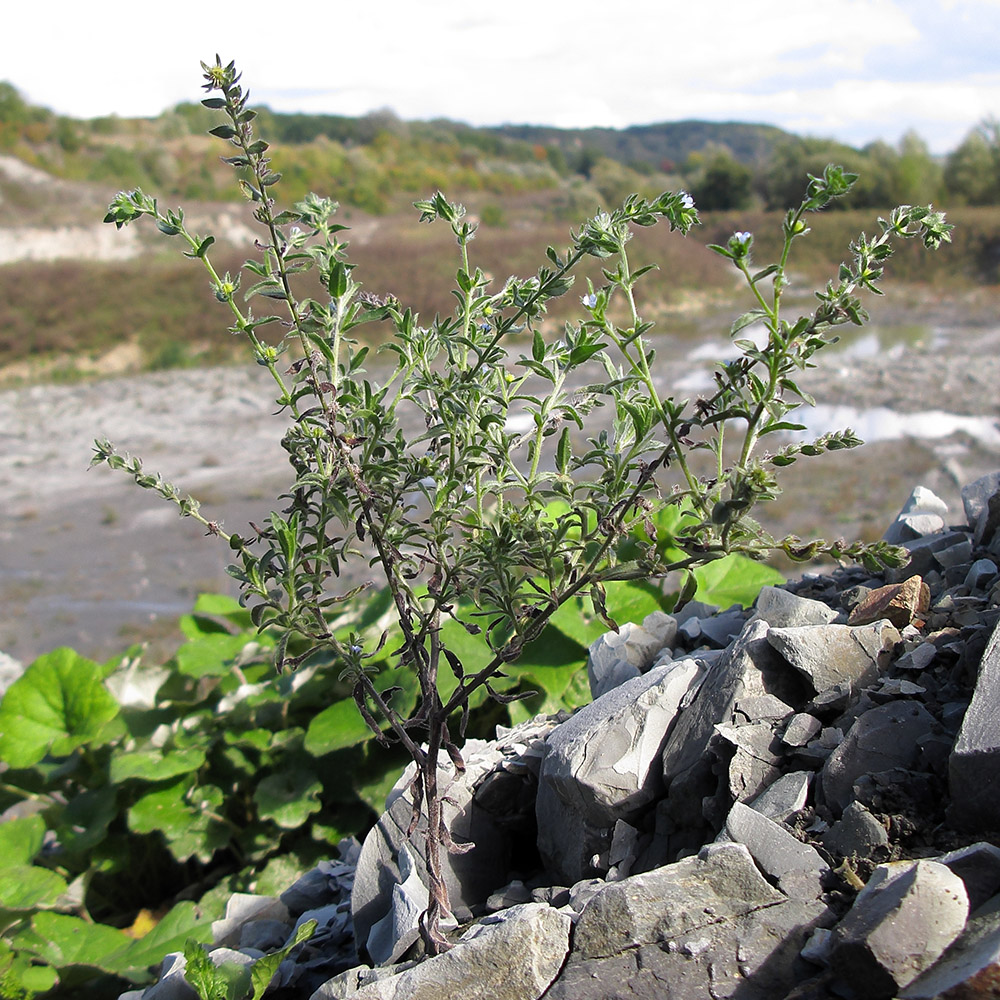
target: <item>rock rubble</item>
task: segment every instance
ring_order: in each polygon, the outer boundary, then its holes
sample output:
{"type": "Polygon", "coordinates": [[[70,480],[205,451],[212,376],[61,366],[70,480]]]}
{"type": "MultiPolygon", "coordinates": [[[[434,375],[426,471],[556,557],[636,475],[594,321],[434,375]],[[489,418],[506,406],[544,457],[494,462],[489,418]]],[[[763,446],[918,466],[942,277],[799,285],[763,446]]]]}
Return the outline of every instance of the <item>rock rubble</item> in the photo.
{"type": "MultiPolygon", "coordinates": [[[[595,642],[587,665],[594,701],[569,717],[539,718],[466,747],[467,772],[448,776],[450,817],[457,839],[474,839],[477,848],[449,860],[455,948],[422,960],[414,921],[425,898],[419,829],[408,843],[399,824],[411,814],[403,776],[363,846],[344,842],[341,861],[320,866],[276,900],[236,897],[215,929],[214,961],[244,960],[281,946],[309,913],[319,920],[319,934],[283,962],[272,985],[273,996],[301,1000],[489,997],[498,1000],[733,997],[737,1000],[918,1000],[996,997],[1000,963],[1000,478],[997,472],[963,490],[965,524],[947,525],[948,510],[928,489],[916,488],[885,536],[909,548],[909,566],[879,578],[852,566],[762,591],[753,610],[688,605],[677,617],[658,613],[595,642]]],[[[182,979],[183,956],[173,955],[163,965],[160,982],[132,998],[171,1000],[194,996],[182,979]]]]}

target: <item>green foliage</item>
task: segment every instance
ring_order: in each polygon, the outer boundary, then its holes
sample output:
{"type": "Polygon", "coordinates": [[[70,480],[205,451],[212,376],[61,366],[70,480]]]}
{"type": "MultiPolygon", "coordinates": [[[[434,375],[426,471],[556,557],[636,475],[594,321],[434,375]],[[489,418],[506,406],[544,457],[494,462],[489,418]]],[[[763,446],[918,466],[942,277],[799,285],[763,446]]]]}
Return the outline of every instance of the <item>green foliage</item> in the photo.
{"type": "Polygon", "coordinates": [[[204,948],[195,941],[188,941],[184,948],[185,965],[184,978],[202,1000],[256,1000],[263,995],[274,976],[280,964],[289,953],[312,936],[317,926],[316,920],[303,923],[287,946],[244,965],[229,962],[215,965],[204,948]]]}

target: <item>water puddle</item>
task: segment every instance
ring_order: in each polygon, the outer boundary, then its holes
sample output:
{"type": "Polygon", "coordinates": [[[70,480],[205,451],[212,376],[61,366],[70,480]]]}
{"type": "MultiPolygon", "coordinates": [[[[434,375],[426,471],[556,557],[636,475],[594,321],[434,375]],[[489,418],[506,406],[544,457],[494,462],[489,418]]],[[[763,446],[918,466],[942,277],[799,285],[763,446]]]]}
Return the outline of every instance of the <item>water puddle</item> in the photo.
{"type": "Polygon", "coordinates": [[[1000,419],[993,417],[975,417],[952,414],[937,409],[913,413],[901,413],[885,407],[859,409],[851,406],[818,404],[814,407],[802,406],[790,417],[807,428],[790,436],[796,439],[811,439],[830,432],[850,427],[867,443],[898,440],[909,438],[928,440],[943,439],[955,434],[965,434],[986,447],[1000,448],[1000,419]]]}

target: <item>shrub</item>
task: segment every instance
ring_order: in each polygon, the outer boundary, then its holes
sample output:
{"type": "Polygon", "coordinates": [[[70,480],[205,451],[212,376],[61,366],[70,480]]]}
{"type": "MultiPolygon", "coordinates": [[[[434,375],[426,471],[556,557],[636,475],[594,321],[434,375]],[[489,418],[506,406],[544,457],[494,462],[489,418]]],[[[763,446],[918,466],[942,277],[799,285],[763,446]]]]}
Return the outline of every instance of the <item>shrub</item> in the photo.
{"type": "MultiPolygon", "coordinates": [[[[374,739],[403,751],[417,764],[412,793],[428,818],[424,850],[431,896],[422,931],[430,953],[448,946],[437,926],[449,903],[440,870],[441,850],[462,851],[442,823],[438,763],[464,767],[458,743],[475,711],[497,702],[511,713],[571,707],[583,699],[578,669],[586,641],[641,605],[672,608],[711,586],[750,580],[757,562],[775,550],[803,560],[821,553],[877,566],[902,561],[894,546],[770,538],[751,517],[755,506],[778,495],[777,470],[807,457],[860,444],[850,430],[761,450],[763,438],[798,428],[788,415],[810,397],[794,381],[841,324],[865,322],[858,290],[876,291],[895,238],[916,238],[932,249],[950,237],[943,216],[927,208],[899,207],[872,238],[861,235],[812,314],[790,321],[781,312],[791,245],[808,232],[806,217],[847,193],[857,177],[833,165],[809,179],[805,198],[785,216],[779,259],[759,270],[752,262],[753,234],[740,231],[712,248],[741,272],[755,304],[732,324],[732,336],[759,325],[762,340],[736,339],[740,357],[717,367],[715,391],[693,401],[660,396],[653,379],[654,354],[634,291],[649,266],[636,267],[627,252],[632,229],[663,222],[685,235],[698,221],[692,198],[682,192],[626,199],[622,207],[587,220],[564,251],[549,248],[537,274],[496,287],[469,256],[475,228],[440,192],[416,204],[421,220],[449,226],[458,246],[454,313],[425,324],[398,300],[360,290],[331,201],[311,194],[289,210],[277,211],[270,194],[281,177],[271,169],[233,65],[217,61],[205,68],[207,107],[227,115],[211,132],[236,147],[229,158],[263,231],[261,256],[245,265],[254,282],[238,300],[241,276],[217,273],[209,255],[214,238],[189,232],[182,211],[165,211],[139,190],[118,195],[105,218],[120,227],[146,215],[207,269],[217,298],[276,385],[278,406],[290,421],[283,441],[294,475],[280,507],[243,537],[202,516],[197,502],[101,440],[93,459],[124,471],[230,544],[241,605],[212,607],[225,619],[177,657],[178,678],[149,681],[154,712],[212,697],[216,715],[201,709],[155,726],[133,720],[102,684],[107,671],[59,652],[11,689],[0,710],[30,720],[0,743],[16,788],[32,796],[48,781],[97,774],[96,785],[43,802],[41,811],[99,810],[84,829],[119,832],[123,811],[130,836],[161,828],[173,856],[209,861],[221,850],[260,861],[268,823],[296,833],[310,825],[329,774],[313,781],[302,755],[331,755],[374,739]],[[601,261],[603,282],[588,283],[579,318],[554,336],[543,325],[547,303],[570,292],[575,270],[589,258],[601,261]],[[388,325],[397,368],[383,384],[367,378],[357,331],[368,322],[388,325]],[[341,567],[365,558],[385,583],[370,600],[365,587],[338,593],[341,567]],[[303,728],[290,717],[303,692],[315,692],[329,704],[303,728]],[[293,291],[292,278],[310,271],[320,281],[313,298],[293,291]],[[280,675],[248,653],[246,628],[256,629],[255,652],[272,652],[280,675]],[[256,767],[267,773],[252,795],[239,792],[241,773],[256,767]],[[667,596],[661,582],[680,573],[680,591],[667,596]],[[266,327],[284,332],[276,347],[261,338],[266,327]],[[53,697],[32,698],[44,675],[53,697]],[[540,695],[521,687],[522,678],[539,683],[540,695]],[[247,810],[238,823],[226,810],[247,810]]],[[[20,989],[37,989],[38,962],[60,965],[41,938],[70,915],[72,882],[44,862],[41,822],[28,814],[12,834],[24,880],[13,886],[13,933],[0,960],[20,989]]],[[[57,844],[85,850],[76,824],[63,818],[57,844]]]]}

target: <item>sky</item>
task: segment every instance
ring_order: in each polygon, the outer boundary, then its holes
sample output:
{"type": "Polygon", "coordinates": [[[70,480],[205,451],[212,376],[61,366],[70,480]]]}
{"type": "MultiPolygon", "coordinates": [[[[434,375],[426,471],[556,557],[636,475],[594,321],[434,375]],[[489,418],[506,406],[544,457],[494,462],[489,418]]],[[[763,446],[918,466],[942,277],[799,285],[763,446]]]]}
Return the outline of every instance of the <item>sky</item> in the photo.
{"type": "Polygon", "coordinates": [[[5,8],[0,75],[32,102],[75,117],[156,115],[175,104],[202,98],[200,60],[235,60],[255,102],[276,110],[355,115],[388,108],[406,120],[442,117],[478,125],[508,123],[614,127],[689,119],[771,123],[798,134],[837,139],[859,147],[878,138],[895,144],[908,130],[915,130],[936,154],[950,151],[984,118],[1000,115],[1000,0],[528,0],[370,0],[348,4],[340,0],[139,3],[105,0],[57,5],[19,0],[5,8]]]}

